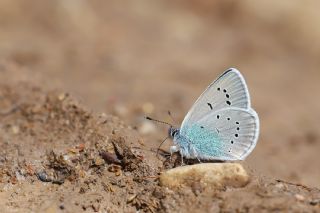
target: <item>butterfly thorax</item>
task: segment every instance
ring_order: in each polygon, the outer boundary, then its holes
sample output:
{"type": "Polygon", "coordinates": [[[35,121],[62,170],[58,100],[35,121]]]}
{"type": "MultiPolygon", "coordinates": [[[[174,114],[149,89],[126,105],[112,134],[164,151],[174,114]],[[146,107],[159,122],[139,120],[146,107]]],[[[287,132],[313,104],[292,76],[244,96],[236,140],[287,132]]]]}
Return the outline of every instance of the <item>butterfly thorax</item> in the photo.
{"type": "Polygon", "coordinates": [[[180,130],[179,128],[170,127],[168,131],[169,135],[169,137],[173,139],[173,141],[174,145],[170,147],[170,151],[171,153],[178,152],[178,150],[183,157],[191,158],[195,158],[196,157],[192,156],[192,152],[188,149],[190,149],[190,142],[185,136],[181,135],[180,130]]]}

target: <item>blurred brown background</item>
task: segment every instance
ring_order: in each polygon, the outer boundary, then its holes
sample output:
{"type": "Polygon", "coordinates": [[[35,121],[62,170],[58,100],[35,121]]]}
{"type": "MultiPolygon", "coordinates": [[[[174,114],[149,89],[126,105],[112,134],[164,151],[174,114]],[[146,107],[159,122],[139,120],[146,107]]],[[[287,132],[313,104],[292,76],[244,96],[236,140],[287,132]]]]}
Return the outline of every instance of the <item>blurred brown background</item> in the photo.
{"type": "MultiPolygon", "coordinates": [[[[28,78],[47,88],[57,88],[70,92],[75,95],[93,110],[116,114],[130,124],[138,127],[144,124],[142,117],[147,113],[164,120],[168,120],[166,112],[169,108],[179,123],[193,103],[210,82],[226,69],[230,67],[236,67],[243,73],[249,86],[253,106],[261,117],[261,134],[257,147],[245,162],[259,174],[304,183],[308,185],[320,187],[319,151],[320,147],[319,133],[320,107],[319,93],[320,89],[319,55],[320,49],[319,1],[313,0],[297,1],[299,0],[229,1],[190,0],[160,1],[99,1],[69,0],[47,1],[1,0],[0,5],[0,60],[15,63],[28,73],[28,78]]],[[[166,133],[161,127],[155,126],[154,132],[150,131],[145,136],[147,142],[156,146],[166,133]]]]}

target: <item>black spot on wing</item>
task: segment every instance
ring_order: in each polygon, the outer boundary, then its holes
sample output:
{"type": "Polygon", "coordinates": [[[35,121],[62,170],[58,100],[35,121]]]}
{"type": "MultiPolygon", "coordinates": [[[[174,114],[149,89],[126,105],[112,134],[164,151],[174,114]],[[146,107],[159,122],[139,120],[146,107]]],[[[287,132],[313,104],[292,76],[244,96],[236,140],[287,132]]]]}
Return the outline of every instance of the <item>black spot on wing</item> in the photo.
{"type": "Polygon", "coordinates": [[[207,103],[211,110],[214,108],[212,106],[211,103],[207,103]]]}

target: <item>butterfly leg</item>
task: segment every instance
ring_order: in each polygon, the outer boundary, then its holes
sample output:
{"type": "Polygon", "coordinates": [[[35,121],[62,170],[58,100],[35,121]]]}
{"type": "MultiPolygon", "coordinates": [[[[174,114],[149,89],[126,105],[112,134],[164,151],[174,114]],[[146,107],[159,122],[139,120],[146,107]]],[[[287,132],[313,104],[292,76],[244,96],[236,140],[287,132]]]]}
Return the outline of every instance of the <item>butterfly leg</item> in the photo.
{"type": "Polygon", "coordinates": [[[185,165],[184,164],[183,159],[183,155],[181,155],[181,166],[185,165]]]}
{"type": "Polygon", "coordinates": [[[200,159],[197,157],[199,156],[196,157],[200,164],[201,163],[202,163],[200,159]]]}
{"type": "Polygon", "coordinates": [[[193,157],[194,156],[195,156],[199,162],[200,163],[202,163],[198,156],[197,152],[194,147],[190,144],[189,147],[190,145],[190,150],[192,150],[193,157]]]}
{"type": "Polygon", "coordinates": [[[172,159],[172,154],[175,152],[179,151],[178,147],[176,146],[171,146],[170,149],[170,162],[172,159]]]}

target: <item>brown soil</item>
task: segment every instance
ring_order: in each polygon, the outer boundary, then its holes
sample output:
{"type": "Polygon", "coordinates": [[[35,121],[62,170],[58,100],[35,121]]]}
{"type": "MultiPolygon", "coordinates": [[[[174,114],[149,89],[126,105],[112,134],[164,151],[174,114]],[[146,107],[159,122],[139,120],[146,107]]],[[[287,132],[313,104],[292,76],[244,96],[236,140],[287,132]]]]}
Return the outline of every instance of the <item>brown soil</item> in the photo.
{"type": "MultiPolygon", "coordinates": [[[[37,1],[32,4],[22,1],[7,1],[0,2],[0,58],[0,126],[0,207],[3,212],[125,212],[147,211],[152,212],[243,212],[280,211],[313,212],[320,211],[320,176],[318,151],[320,147],[319,114],[320,103],[317,92],[320,88],[319,62],[318,58],[320,46],[314,42],[320,35],[320,29],[315,20],[319,18],[316,1],[301,5],[288,0],[279,5],[274,1],[248,2],[226,1],[222,3],[207,1],[143,1],[121,4],[116,1],[103,2],[99,1],[37,1]],[[199,187],[185,188],[175,191],[159,186],[158,177],[163,170],[179,165],[179,158],[169,161],[164,156],[156,157],[156,148],[166,135],[165,127],[154,125],[145,121],[144,116],[148,115],[170,121],[166,110],[171,109],[174,118],[180,122],[194,101],[206,86],[228,67],[238,67],[247,79],[254,107],[260,116],[261,124],[261,134],[257,147],[243,164],[251,175],[251,182],[245,187],[237,189],[229,188],[214,191],[199,187]]],[[[169,143],[162,148],[167,150],[169,143]]]]}

